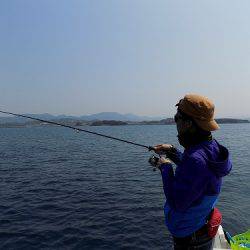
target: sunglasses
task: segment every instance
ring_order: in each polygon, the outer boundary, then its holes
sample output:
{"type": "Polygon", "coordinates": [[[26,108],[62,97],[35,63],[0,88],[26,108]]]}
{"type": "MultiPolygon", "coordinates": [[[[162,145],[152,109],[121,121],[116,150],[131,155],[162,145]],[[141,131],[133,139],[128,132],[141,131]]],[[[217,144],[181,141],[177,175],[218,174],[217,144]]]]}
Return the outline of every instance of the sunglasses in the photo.
{"type": "Polygon", "coordinates": [[[181,114],[177,113],[174,117],[174,119],[175,123],[176,123],[181,120],[184,120],[184,118],[181,114]]]}
{"type": "Polygon", "coordinates": [[[193,121],[193,119],[189,116],[182,112],[183,111],[178,110],[178,111],[174,117],[174,120],[176,123],[180,120],[184,121],[188,120],[193,121]]]}

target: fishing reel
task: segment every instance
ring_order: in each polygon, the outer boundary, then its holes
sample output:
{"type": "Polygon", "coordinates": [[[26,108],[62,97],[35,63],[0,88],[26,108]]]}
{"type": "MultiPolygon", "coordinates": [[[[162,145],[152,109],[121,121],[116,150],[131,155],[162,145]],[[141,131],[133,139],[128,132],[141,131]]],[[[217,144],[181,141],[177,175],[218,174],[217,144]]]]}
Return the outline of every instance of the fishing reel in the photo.
{"type": "Polygon", "coordinates": [[[156,171],[157,167],[157,165],[159,161],[160,158],[154,155],[152,155],[149,159],[148,161],[151,166],[153,167],[153,171],[156,171]]]}

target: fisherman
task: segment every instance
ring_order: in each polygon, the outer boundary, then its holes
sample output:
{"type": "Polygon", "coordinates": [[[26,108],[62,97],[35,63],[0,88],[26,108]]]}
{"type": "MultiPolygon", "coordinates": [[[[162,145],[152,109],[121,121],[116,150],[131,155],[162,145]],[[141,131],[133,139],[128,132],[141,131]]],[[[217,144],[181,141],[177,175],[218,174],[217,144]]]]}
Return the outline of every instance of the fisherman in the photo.
{"type": "Polygon", "coordinates": [[[179,142],[184,148],[184,152],[182,153],[170,144],[162,144],[154,146],[154,151],[159,154],[165,154],[166,156],[159,159],[157,166],[160,170],[162,175],[163,187],[166,198],[166,202],[164,207],[165,219],[165,223],[173,237],[174,245],[174,250],[190,250],[194,249],[205,250],[212,249],[213,241],[212,236],[209,236],[207,222],[211,216],[218,198],[220,192],[222,181],[222,177],[226,176],[231,170],[232,166],[229,156],[228,150],[217,142],[212,136],[211,132],[220,128],[214,119],[214,104],[206,97],[194,94],[188,94],[176,104],[177,108],[177,112],[174,118],[177,128],[179,142]],[[173,170],[172,161],[177,166],[175,172],[173,170]]]}

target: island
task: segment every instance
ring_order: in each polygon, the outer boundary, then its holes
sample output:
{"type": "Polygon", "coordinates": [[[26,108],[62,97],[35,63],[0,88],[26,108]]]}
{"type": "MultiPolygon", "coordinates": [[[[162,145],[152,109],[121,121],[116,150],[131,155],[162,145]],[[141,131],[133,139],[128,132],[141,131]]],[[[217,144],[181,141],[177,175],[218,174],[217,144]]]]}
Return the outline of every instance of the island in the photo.
{"type": "MultiPolygon", "coordinates": [[[[109,120],[94,120],[90,121],[75,119],[54,119],[49,121],[51,121],[65,125],[76,127],[85,126],[114,126],[135,125],[174,125],[175,123],[174,119],[172,118],[166,118],[166,119],[147,121],[131,121],[109,120]]],[[[57,126],[55,125],[44,122],[37,121],[31,120],[26,120],[21,123],[19,122],[14,122],[0,123],[0,128],[20,128],[38,126],[57,126]]],[[[250,121],[246,119],[224,118],[220,118],[215,120],[220,124],[250,123],[250,121]]]]}
{"type": "Polygon", "coordinates": [[[112,126],[129,125],[128,124],[127,122],[112,120],[103,120],[99,121],[95,121],[91,123],[90,122],[90,126],[101,126],[105,125],[112,126]]]}

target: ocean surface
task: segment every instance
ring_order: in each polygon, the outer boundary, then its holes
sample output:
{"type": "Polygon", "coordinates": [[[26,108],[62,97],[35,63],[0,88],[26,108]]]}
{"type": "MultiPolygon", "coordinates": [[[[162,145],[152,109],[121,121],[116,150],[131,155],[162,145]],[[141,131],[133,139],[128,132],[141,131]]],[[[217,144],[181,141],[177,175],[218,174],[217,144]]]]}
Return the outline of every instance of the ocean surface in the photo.
{"type": "MultiPolygon", "coordinates": [[[[135,249],[171,249],[171,237],[164,224],[164,216],[163,212],[164,198],[160,173],[154,172],[147,162],[151,154],[146,149],[89,134],[79,133],[69,129],[60,127],[46,126],[42,127],[18,128],[0,128],[0,249],[135,249]]],[[[214,133],[214,137],[221,143],[229,148],[233,164],[233,169],[230,175],[224,178],[222,191],[219,199],[218,206],[223,214],[223,227],[232,235],[246,231],[250,226],[250,124],[226,124],[221,126],[221,130],[214,133]]],[[[84,127],[90,130],[148,145],[153,145],[161,143],[171,143],[178,146],[175,126],[150,125],[146,126],[84,127]]]]}

